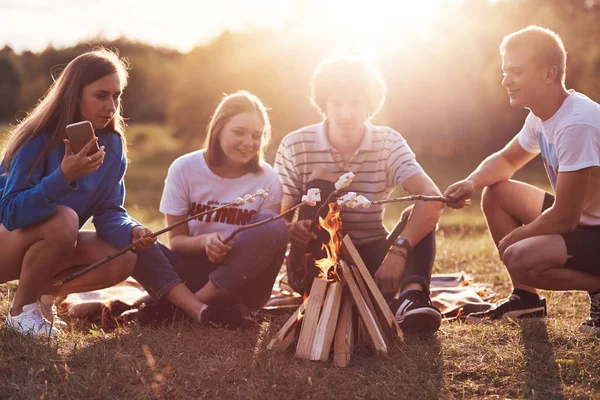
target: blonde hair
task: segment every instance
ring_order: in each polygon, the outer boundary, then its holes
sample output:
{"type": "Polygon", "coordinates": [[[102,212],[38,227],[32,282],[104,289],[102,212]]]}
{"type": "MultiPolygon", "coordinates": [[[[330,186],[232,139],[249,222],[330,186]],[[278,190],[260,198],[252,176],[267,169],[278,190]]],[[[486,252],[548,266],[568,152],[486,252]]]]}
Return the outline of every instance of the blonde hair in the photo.
{"type": "Polygon", "coordinates": [[[336,93],[352,93],[367,99],[369,110],[368,120],[372,119],[381,109],[386,99],[387,87],[379,70],[362,58],[356,57],[336,57],[323,60],[314,70],[311,86],[311,102],[324,119],[326,115],[327,101],[336,93]]]}
{"type": "MultiPolygon", "coordinates": [[[[66,125],[76,122],[80,119],[80,113],[79,104],[83,88],[93,82],[106,76],[118,73],[123,89],[126,85],[128,76],[126,62],[119,57],[117,53],[104,48],[99,48],[80,55],[71,61],[54,81],[45,95],[20,123],[11,131],[3,157],[3,163],[8,173],[16,153],[36,136],[44,132],[50,132],[50,138],[42,151],[35,160],[29,172],[30,176],[45,155],[61,143],[66,136],[66,125]]],[[[120,104],[112,119],[103,131],[116,131],[125,143],[124,132],[125,123],[122,114],[122,108],[120,104]]]]}
{"type": "Polygon", "coordinates": [[[525,48],[531,52],[536,62],[544,66],[551,65],[557,67],[557,78],[560,83],[564,85],[566,76],[566,65],[567,53],[561,38],[558,34],[549,29],[533,25],[507,35],[503,40],[500,46],[500,52],[503,57],[508,49],[521,48],[525,48]]]}
{"type": "Polygon", "coordinates": [[[207,128],[207,134],[204,145],[206,162],[212,166],[219,166],[225,161],[226,157],[220,145],[220,137],[224,127],[232,117],[242,113],[253,112],[257,114],[263,124],[263,129],[261,145],[258,154],[249,161],[246,165],[247,172],[258,172],[262,171],[261,163],[264,159],[264,152],[270,140],[271,132],[271,126],[267,112],[265,107],[257,96],[246,91],[240,90],[233,94],[225,95],[217,107],[213,115],[207,128]]]}

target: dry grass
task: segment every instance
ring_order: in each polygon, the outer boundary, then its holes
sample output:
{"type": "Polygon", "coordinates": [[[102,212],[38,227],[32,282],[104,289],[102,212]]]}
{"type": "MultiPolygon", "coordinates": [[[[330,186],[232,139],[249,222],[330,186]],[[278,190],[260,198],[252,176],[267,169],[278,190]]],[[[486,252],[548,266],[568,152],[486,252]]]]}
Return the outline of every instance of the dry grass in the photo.
{"type": "MultiPolygon", "coordinates": [[[[440,331],[433,337],[407,336],[405,343],[395,347],[387,358],[372,358],[364,348],[348,369],[338,369],[329,364],[301,361],[288,354],[275,354],[266,350],[266,345],[288,316],[265,317],[246,329],[238,331],[199,327],[180,322],[154,330],[134,325],[107,333],[84,322],[73,323],[71,331],[56,340],[22,338],[5,329],[0,329],[0,398],[240,398],[244,399],[287,398],[375,398],[381,399],[478,398],[579,399],[600,398],[600,341],[577,332],[578,324],[588,315],[587,297],[581,292],[543,292],[548,300],[549,317],[545,320],[477,326],[445,321],[440,331]]],[[[466,271],[477,281],[493,283],[496,291],[503,296],[509,292],[510,284],[486,231],[477,208],[461,213],[445,212],[438,235],[438,253],[435,272],[466,271]]],[[[132,128],[145,131],[153,139],[137,142],[132,138],[131,165],[128,175],[128,206],[133,216],[156,228],[163,224],[159,214],[155,211],[167,165],[178,154],[162,130],[150,126],[132,128]]],[[[6,315],[15,283],[0,285],[0,320],[6,315]]]]}

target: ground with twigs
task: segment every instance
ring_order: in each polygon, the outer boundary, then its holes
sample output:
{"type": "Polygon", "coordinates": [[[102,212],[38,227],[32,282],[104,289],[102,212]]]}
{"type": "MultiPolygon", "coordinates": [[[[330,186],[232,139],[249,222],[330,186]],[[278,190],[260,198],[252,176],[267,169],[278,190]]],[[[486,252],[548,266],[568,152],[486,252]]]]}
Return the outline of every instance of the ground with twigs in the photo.
{"type": "MultiPolygon", "coordinates": [[[[72,321],[70,330],[57,340],[23,338],[4,328],[0,328],[0,398],[278,398],[376,398],[380,399],[471,398],[525,398],[534,399],[577,398],[600,398],[600,340],[577,332],[578,325],[589,314],[587,298],[583,292],[542,292],[548,299],[549,318],[541,320],[472,326],[456,321],[445,321],[440,331],[432,337],[406,335],[405,342],[397,345],[386,358],[374,358],[366,348],[360,349],[351,366],[343,370],[328,364],[298,360],[291,353],[275,354],[265,348],[289,315],[260,316],[245,329],[234,331],[175,323],[157,329],[132,325],[109,332],[83,321],[72,321]]],[[[465,212],[445,211],[438,233],[438,252],[434,272],[466,271],[476,282],[490,282],[501,297],[509,294],[510,283],[491,241],[486,233],[483,219],[475,205],[465,212]]],[[[168,130],[154,126],[132,126],[129,131],[131,147],[127,205],[132,215],[155,229],[164,226],[156,205],[168,164],[182,149],[176,144],[168,145],[168,130]]],[[[441,188],[460,177],[463,171],[448,172],[434,163],[424,164],[441,188]]],[[[0,320],[5,318],[17,282],[0,285],[0,320]]],[[[544,181],[535,173],[523,176],[533,183],[544,181]]],[[[392,222],[399,209],[392,208],[386,217],[392,222]]]]}

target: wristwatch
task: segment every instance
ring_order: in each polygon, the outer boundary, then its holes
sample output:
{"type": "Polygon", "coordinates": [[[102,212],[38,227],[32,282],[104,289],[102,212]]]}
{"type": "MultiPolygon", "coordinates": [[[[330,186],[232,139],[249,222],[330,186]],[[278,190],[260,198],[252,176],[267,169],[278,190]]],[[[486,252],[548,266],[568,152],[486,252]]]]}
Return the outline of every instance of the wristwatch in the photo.
{"type": "Polygon", "coordinates": [[[402,238],[398,238],[396,242],[392,245],[388,251],[393,254],[395,254],[401,256],[406,259],[408,255],[412,249],[409,243],[406,239],[402,238]]]}
{"type": "Polygon", "coordinates": [[[401,237],[399,237],[393,245],[393,246],[397,247],[404,248],[409,252],[413,249],[412,248],[409,242],[405,239],[401,237]]]}

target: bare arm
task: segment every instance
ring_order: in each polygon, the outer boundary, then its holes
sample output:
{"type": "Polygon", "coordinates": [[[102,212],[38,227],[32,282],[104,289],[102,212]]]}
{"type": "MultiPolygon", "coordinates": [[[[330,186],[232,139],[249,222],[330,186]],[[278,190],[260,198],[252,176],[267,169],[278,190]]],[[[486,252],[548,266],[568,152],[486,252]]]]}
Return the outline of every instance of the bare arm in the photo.
{"type": "MultiPolygon", "coordinates": [[[[190,236],[188,225],[185,223],[168,232],[170,247],[172,250],[178,253],[188,255],[201,254],[205,251],[206,243],[206,235],[201,235],[196,237],[190,236]]],[[[187,216],[176,216],[168,214],[165,214],[167,225],[171,225],[183,220],[187,216]]]]}
{"type": "MultiPolygon", "coordinates": [[[[406,226],[401,235],[402,238],[406,239],[413,248],[417,244],[430,232],[434,229],[439,220],[443,207],[443,203],[439,202],[431,202],[417,201],[412,211],[406,226]]],[[[403,187],[409,194],[421,194],[431,196],[441,196],[440,191],[427,174],[422,172],[412,176],[404,182],[403,187]]]]}
{"type": "MultiPolygon", "coordinates": [[[[511,178],[514,174],[517,171],[534,158],[536,154],[527,152],[520,144],[516,136],[502,149],[486,158],[467,178],[448,187],[443,195],[455,199],[466,200],[471,198],[474,192],[483,188],[511,178]]],[[[462,208],[465,202],[458,202],[450,206],[454,208],[462,208]]]]}
{"type": "MultiPolygon", "coordinates": [[[[410,215],[406,226],[402,232],[401,237],[407,240],[410,246],[414,247],[428,234],[435,228],[441,214],[443,207],[443,203],[439,202],[429,202],[417,201],[410,215]]],[[[392,252],[388,252],[384,260],[374,275],[375,281],[382,292],[388,295],[395,295],[400,288],[403,274],[405,267],[407,254],[402,255],[392,252]]],[[[410,177],[404,182],[403,187],[409,194],[422,194],[432,196],[440,196],[439,190],[426,173],[421,172],[410,177]]],[[[419,290],[424,290],[421,286],[419,290]]]]}
{"type": "MultiPolygon", "coordinates": [[[[200,255],[206,253],[210,261],[217,264],[223,261],[232,247],[223,243],[224,237],[218,233],[209,233],[197,236],[190,236],[189,229],[187,224],[183,224],[169,231],[169,236],[170,246],[173,251],[185,255],[200,255]]],[[[170,225],[185,219],[185,216],[175,216],[166,214],[167,225],[170,225]]]]}

